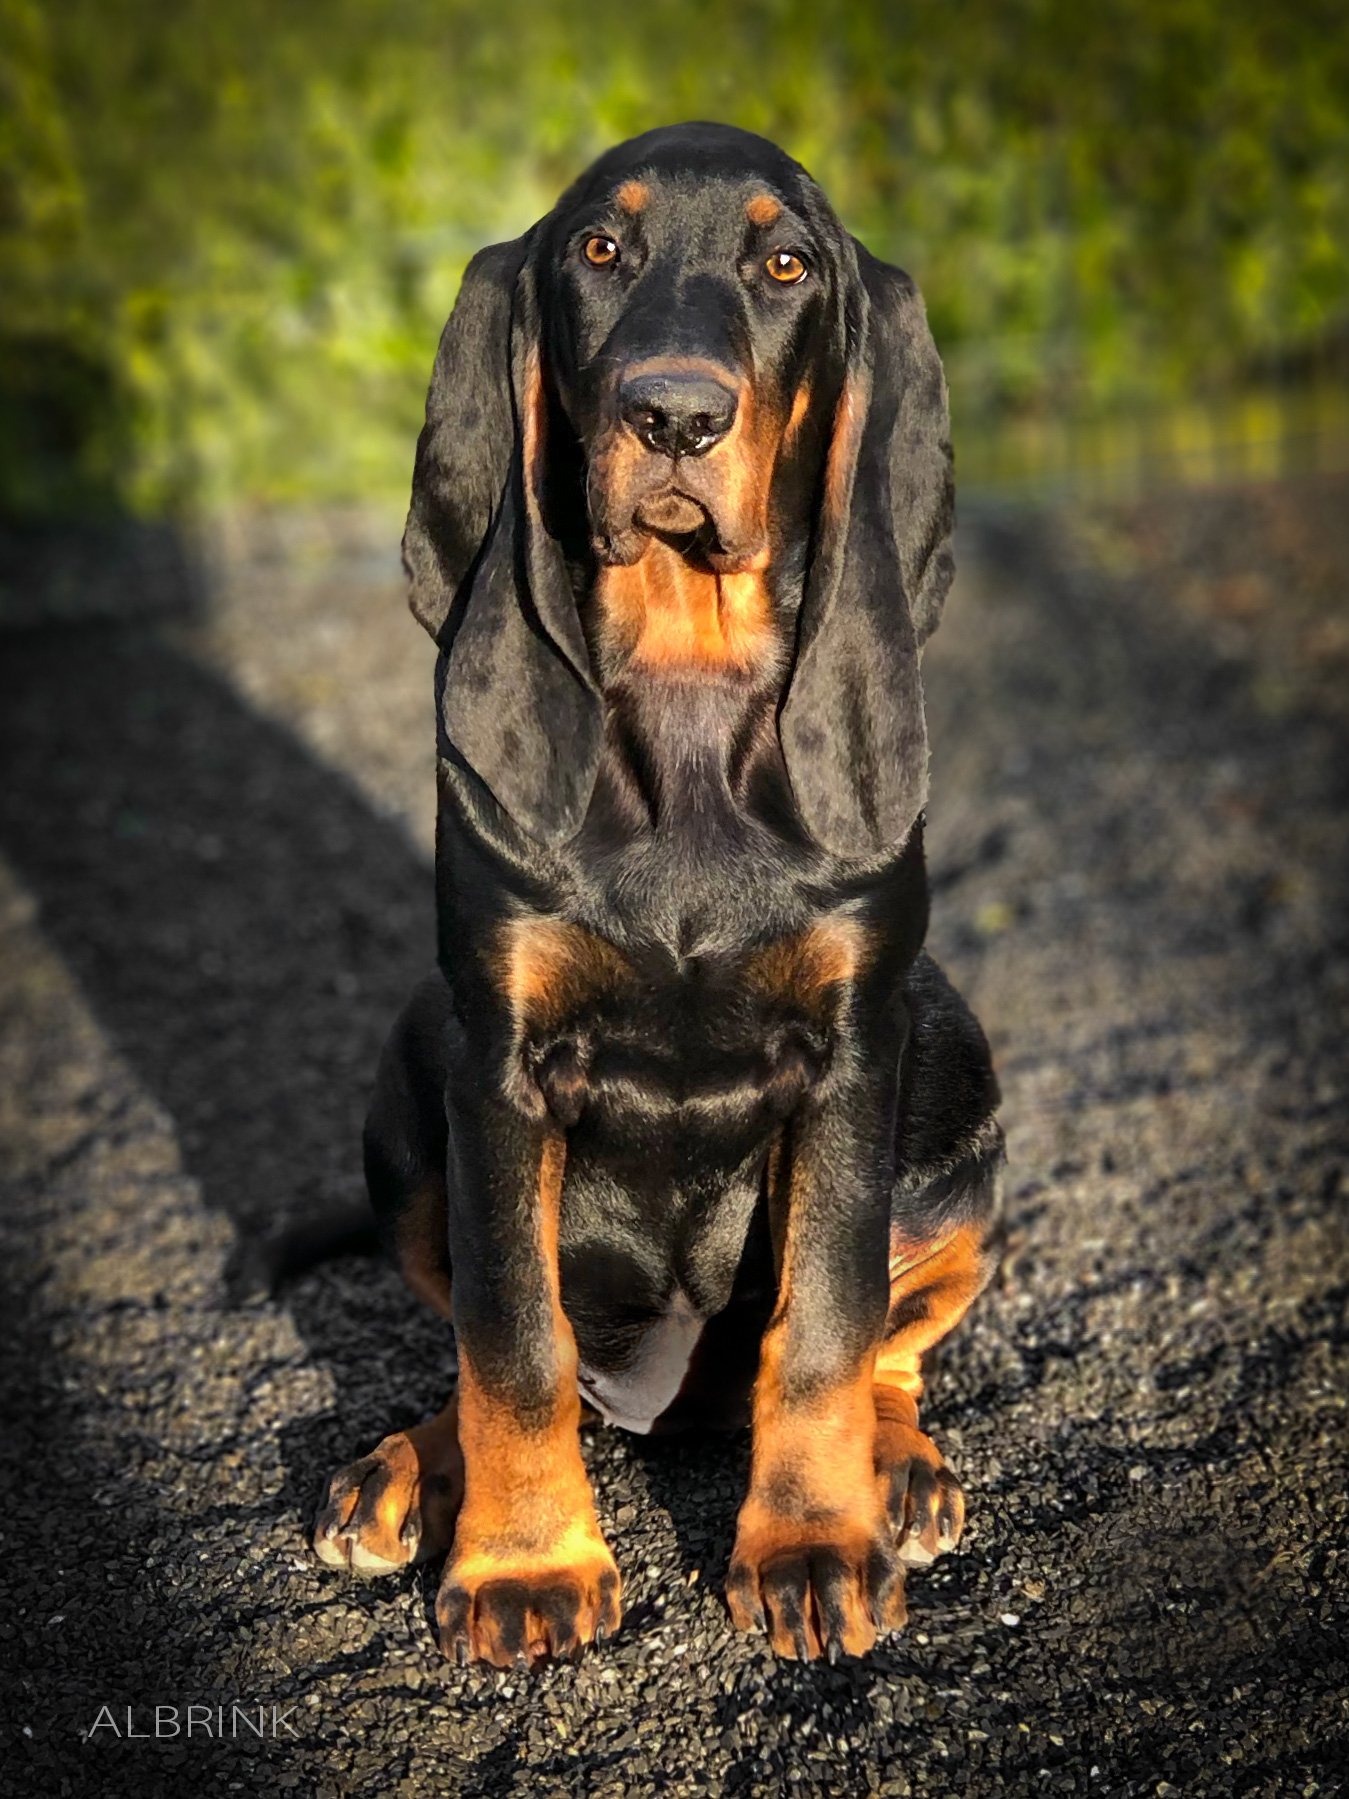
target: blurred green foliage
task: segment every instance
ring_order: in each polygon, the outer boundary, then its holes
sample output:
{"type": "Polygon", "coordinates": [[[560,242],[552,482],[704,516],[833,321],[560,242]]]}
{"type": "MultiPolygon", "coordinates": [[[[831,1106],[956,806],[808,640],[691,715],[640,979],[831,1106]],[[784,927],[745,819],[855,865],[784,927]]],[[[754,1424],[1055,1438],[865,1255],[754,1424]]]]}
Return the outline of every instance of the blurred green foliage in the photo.
{"type": "Polygon", "coordinates": [[[1349,319],[1349,32],[1340,0],[856,0],[842,9],[780,0],[322,0],[0,0],[0,504],[24,512],[132,504],[137,509],[403,494],[436,336],[470,252],[529,224],[599,149],[651,125],[691,117],[728,119],[776,138],[817,174],[853,231],[918,276],[950,374],[959,429],[997,418],[1093,413],[1180,397],[1324,350],[1349,319]]]}

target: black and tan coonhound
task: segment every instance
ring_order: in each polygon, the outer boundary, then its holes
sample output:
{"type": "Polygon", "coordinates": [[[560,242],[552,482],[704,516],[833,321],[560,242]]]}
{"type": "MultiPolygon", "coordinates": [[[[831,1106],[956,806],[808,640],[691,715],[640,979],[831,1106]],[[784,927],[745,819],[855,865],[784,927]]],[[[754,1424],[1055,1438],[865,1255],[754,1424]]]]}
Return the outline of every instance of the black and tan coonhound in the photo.
{"type": "Polygon", "coordinates": [[[413,993],[385,1049],[365,1139],[368,1185],[383,1236],[412,1288],[453,1323],[458,1390],[437,1418],[385,1440],[333,1478],[314,1531],[318,1554],[331,1564],[378,1571],[449,1551],[436,1608],[444,1651],[501,1665],[573,1653],[620,1623],[620,1574],[599,1527],[578,1444],[583,1408],[634,1432],[753,1423],[752,1471],[726,1584],[734,1623],[765,1628],[783,1656],[860,1654],[905,1618],[902,1569],[955,1544],[965,1510],[959,1485],[918,1423],[923,1356],[961,1317],[984,1283],[1002,1148],[989,1052],[978,1025],[922,947],[929,913],[922,837],[928,754],[918,660],[952,579],[953,489],[944,378],[914,282],[851,239],[806,171],[764,139],[703,123],[651,132],[605,154],[526,235],[472,261],[434,364],[404,545],[413,612],[438,643],[438,975],[413,993]]]}

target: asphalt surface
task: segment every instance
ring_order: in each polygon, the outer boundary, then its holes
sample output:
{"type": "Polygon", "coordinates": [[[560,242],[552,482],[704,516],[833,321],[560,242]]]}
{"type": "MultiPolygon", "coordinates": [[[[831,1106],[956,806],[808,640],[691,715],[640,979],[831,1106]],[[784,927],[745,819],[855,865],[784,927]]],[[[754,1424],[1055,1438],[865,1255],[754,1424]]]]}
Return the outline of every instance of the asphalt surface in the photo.
{"type": "Polygon", "coordinates": [[[967,1485],[971,1522],[959,1551],[910,1579],[910,1627],[857,1664],[800,1667],[731,1632],[719,1592],[748,1461],[744,1442],[588,1436],[586,1454],[627,1589],[623,1632],[584,1662],[531,1677],[444,1665],[432,1638],[435,1567],[366,1584],[319,1568],[305,1545],[311,1508],[330,1469],[443,1398],[441,1330],[379,1265],[350,1257],[315,1270],[271,1302],[230,1300],[239,1249],[358,1195],[357,1128],[382,1031],[430,956],[430,650],[405,616],[391,558],[320,555],[306,537],[228,565],[210,617],[194,624],[73,622],[0,639],[0,1279],[4,1291],[0,1791],[7,1795],[420,1794],[1315,1795],[1349,1785],[1349,1244],[1346,1231],[1349,483],[1327,479],[1073,514],[976,516],[962,530],[963,572],[926,666],[933,741],[933,947],[987,1024],[1003,1082],[1010,1157],[1007,1256],[1000,1278],[941,1356],[927,1414],[967,1485]]]}

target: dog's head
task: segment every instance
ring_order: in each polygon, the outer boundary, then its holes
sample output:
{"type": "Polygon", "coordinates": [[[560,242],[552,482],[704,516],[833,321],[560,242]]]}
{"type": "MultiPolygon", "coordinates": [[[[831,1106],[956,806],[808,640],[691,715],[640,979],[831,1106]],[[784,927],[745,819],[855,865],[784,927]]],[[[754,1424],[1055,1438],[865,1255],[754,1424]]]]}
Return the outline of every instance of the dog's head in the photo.
{"type": "Polygon", "coordinates": [[[914,285],[853,242],[808,174],[767,141],[725,126],[693,125],[652,132],[605,154],[524,237],[475,257],[440,345],[419,449],[404,552],[415,613],[444,647],[442,715],[446,754],[467,764],[524,831],[545,842],[564,842],[583,822],[600,752],[603,708],[577,604],[602,568],[637,564],[656,540],[719,576],[762,572],[790,645],[777,722],[787,771],[804,826],[827,850],[868,857],[902,842],[923,802],[927,763],[917,649],[936,622],[950,577],[951,479],[944,382],[914,285]]]}
{"type": "Polygon", "coordinates": [[[784,494],[772,508],[775,484],[819,449],[820,427],[836,405],[846,368],[846,323],[837,313],[858,276],[850,244],[804,171],[771,146],[725,127],[655,133],[609,153],[576,184],[541,227],[536,269],[548,375],[586,460],[589,534],[599,562],[628,564],[640,558],[652,533],[678,540],[720,573],[763,567],[770,557],[770,515],[784,529],[784,494]]]}

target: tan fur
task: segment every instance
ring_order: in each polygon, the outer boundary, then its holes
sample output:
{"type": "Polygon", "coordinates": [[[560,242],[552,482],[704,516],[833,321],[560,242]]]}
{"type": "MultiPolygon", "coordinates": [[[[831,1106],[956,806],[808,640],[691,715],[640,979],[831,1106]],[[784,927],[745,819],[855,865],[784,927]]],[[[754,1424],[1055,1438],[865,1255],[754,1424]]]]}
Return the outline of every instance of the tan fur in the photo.
{"type": "Polygon", "coordinates": [[[611,991],[635,977],[626,960],[613,945],[574,924],[546,918],[527,918],[511,921],[499,929],[489,960],[495,984],[506,999],[520,1036],[529,1028],[549,1028],[562,1022],[571,1012],[599,993],[611,991]]]}
{"type": "MultiPolygon", "coordinates": [[[[792,1203],[791,1176],[770,1195],[776,1249],[780,1259],[777,1306],[763,1338],[753,1401],[753,1447],[749,1493],[739,1515],[728,1596],[733,1621],[740,1630],[753,1628],[756,1589],[774,1651],[789,1658],[798,1655],[798,1644],[762,1586],[776,1565],[818,1548],[834,1552],[851,1570],[841,1647],[851,1654],[867,1653],[878,1634],[865,1601],[865,1573],[874,1550],[889,1539],[884,1497],[875,1466],[874,1351],[828,1390],[792,1400],[785,1393],[782,1370],[788,1339],[801,1205],[792,1203]]],[[[805,1608],[805,1650],[812,1658],[824,1649],[808,1593],[805,1608]]],[[[883,1624],[895,1628],[904,1620],[903,1583],[895,1582],[883,1624]]]]}
{"type": "Polygon", "coordinates": [[[850,378],[845,384],[836,409],[834,427],[826,464],[824,501],[827,520],[836,524],[845,517],[850,503],[863,424],[866,413],[867,396],[862,384],[850,378]]]}
{"type": "Polygon", "coordinates": [[[442,1553],[450,1544],[463,1492],[463,1462],[459,1444],[457,1398],[452,1397],[440,1413],[419,1426],[386,1436],[370,1454],[334,1475],[313,1542],[317,1554],[326,1564],[376,1574],[442,1553]],[[361,1495],[365,1488],[379,1497],[360,1515],[361,1495]],[[416,1532],[405,1532],[404,1523],[415,1516],[416,1532]]]}
{"type": "Polygon", "coordinates": [[[761,572],[722,575],[696,566],[660,539],[651,539],[642,558],[632,566],[601,569],[596,594],[604,645],[619,656],[651,671],[701,673],[716,669],[745,675],[753,671],[774,646],[771,600],[761,572]]]}
{"type": "Polygon", "coordinates": [[[803,383],[794,397],[792,408],[783,435],[783,448],[791,448],[808,412],[811,396],[811,388],[809,383],[803,383]]]}
{"type": "Polygon", "coordinates": [[[921,1293],[924,1301],[924,1316],[887,1337],[878,1356],[876,1382],[907,1392],[916,1403],[923,1391],[921,1358],[955,1327],[988,1281],[989,1265],[980,1228],[960,1225],[931,1243],[909,1243],[892,1234],[890,1261],[890,1314],[893,1318],[901,1302],[921,1293]]]}
{"type": "Polygon", "coordinates": [[[764,993],[783,996],[798,1003],[814,1003],[826,990],[854,980],[864,968],[870,952],[866,930],[859,922],[849,919],[833,919],[816,926],[804,934],[767,945],[753,954],[747,972],[749,985],[764,993]]]}

